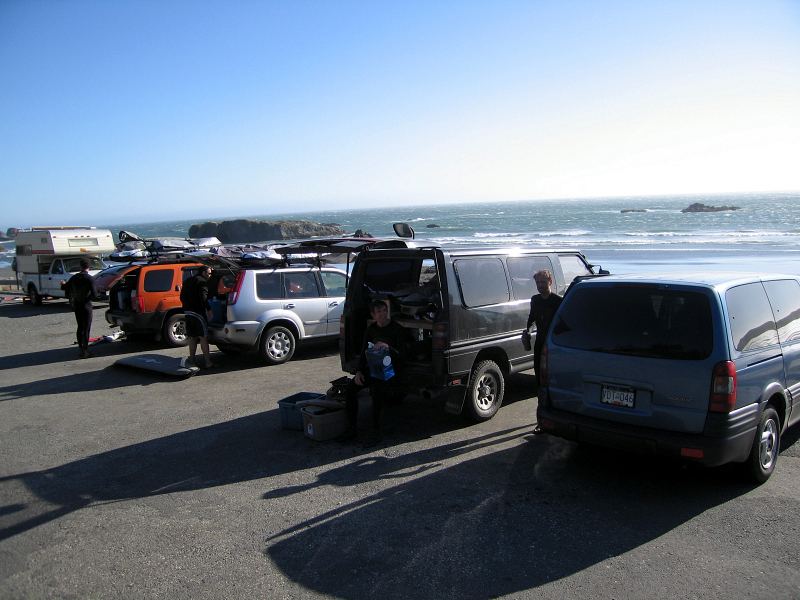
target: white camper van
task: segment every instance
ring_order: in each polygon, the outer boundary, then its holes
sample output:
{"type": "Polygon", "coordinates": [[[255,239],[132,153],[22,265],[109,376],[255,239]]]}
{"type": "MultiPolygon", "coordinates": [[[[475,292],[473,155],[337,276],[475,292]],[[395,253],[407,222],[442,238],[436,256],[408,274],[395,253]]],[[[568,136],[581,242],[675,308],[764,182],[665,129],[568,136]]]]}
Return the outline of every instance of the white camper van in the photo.
{"type": "Polygon", "coordinates": [[[71,275],[80,271],[80,259],[88,259],[91,264],[89,272],[93,275],[104,267],[101,256],[114,252],[116,248],[110,230],[87,227],[70,226],[68,227],[33,227],[27,230],[18,231],[16,237],[16,269],[19,283],[22,289],[26,291],[32,303],[41,304],[43,298],[50,297],[64,298],[64,294],[62,283],[67,281],[71,275]]]}

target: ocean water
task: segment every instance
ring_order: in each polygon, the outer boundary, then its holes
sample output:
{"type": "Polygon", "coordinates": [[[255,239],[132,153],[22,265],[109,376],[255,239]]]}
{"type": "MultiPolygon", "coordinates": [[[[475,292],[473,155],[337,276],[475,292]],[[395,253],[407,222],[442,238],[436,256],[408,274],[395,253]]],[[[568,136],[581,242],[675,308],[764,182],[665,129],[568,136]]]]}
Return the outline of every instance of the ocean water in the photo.
{"type": "MultiPolygon", "coordinates": [[[[521,246],[580,249],[593,263],[615,272],[702,270],[719,270],[800,273],[800,193],[771,193],[764,194],[644,197],[451,204],[257,215],[242,215],[247,218],[280,219],[305,219],[323,223],[338,223],[349,233],[359,228],[377,236],[394,236],[390,224],[404,220],[415,228],[417,239],[446,245],[521,246]],[[708,213],[681,213],[682,209],[695,201],[714,206],[737,206],[739,210],[708,213]]],[[[185,237],[191,224],[204,221],[196,220],[155,223],[98,225],[117,231],[124,228],[146,237],[167,236],[185,237]]]]}

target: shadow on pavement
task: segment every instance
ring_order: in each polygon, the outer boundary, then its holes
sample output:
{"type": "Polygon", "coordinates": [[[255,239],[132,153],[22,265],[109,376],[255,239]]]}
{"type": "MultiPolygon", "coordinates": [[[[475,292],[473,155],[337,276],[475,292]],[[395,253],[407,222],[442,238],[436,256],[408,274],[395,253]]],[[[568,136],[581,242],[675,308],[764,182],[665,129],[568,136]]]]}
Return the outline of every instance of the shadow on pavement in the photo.
{"type": "Polygon", "coordinates": [[[381,479],[408,479],[398,484],[298,524],[268,539],[265,555],[292,580],[314,592],[342,598],[405,598],[411,589],[418,598],[490,598],[532,589],[571,575],[654,540],[700,514],[750,490],[721,470],[710,471],[603,450],[579,451],[571,443],[546,436],[530,436],[528,443],[499,447],[521,435],[518,430],[509,430],[397,457],[373,456],[324,472],[314,484],[267,492],[266,500],[297,493],[296,503],[319,486],[343,488],[381,479]],[[443,468],[441,462],[473,452],[477,455],[443,468]]]}
{"type": "MultiPolygon", "coordinates": [[[[14,504],[0,507],[0,541],[26,531],[93,504],[139,498],[181,491],[202,489],[268,477],[348,459],[364,451],[358,447],[331,442],[322,444],[305,438],[302,432],[282,430],[280,412],[276,409],[127,446],[98,454],[50,469],[0,477],[0,486],[17,486],[21,484],[37,498],[35,502],[23,503],[19,493],[14,504]]],[[[388,408],[385,415],[396,425],[397,437],[421,439],[464,426],[456,419],[441,415],[440,407],[421,402],[388,408]]]]}

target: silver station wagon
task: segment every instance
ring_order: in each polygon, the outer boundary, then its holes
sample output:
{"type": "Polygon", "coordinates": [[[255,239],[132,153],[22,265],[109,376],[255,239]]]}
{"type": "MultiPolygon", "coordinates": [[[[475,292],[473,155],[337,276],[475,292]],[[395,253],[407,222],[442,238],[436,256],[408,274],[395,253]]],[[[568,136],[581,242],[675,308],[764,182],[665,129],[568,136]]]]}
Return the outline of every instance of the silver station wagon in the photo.
{"type": "Polygon", "coordinates": [[[539,425],[548,433],[572,440],[679,457],[711,466],[739,462],[748,476],[759,483],[767,480],[777,464],[781,434],[800,419],[800,281],[796,276],[727,274],[673,274],[659,276],[621,275],[592,278],[577,282],[567,294],[554,319],[546,345],[537,414],[539,425]]]}

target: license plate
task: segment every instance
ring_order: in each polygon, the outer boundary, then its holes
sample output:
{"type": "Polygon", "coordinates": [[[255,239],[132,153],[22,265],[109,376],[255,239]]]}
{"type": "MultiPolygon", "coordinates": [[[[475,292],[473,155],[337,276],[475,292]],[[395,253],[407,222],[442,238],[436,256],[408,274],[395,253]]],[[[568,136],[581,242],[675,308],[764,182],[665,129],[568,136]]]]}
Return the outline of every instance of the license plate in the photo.
{"type": "Polygon", "coordinates": [[[601,402],[612,405],[617,406],[633,408],[634,406],[635,393],[633,389],[624,387],[609,385],[603,385],[601,388],[601,402]]]}

